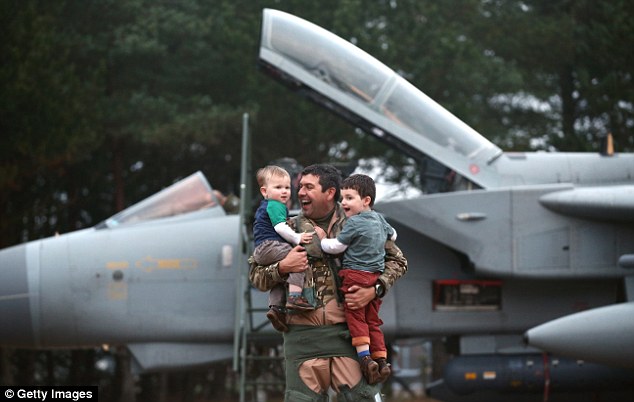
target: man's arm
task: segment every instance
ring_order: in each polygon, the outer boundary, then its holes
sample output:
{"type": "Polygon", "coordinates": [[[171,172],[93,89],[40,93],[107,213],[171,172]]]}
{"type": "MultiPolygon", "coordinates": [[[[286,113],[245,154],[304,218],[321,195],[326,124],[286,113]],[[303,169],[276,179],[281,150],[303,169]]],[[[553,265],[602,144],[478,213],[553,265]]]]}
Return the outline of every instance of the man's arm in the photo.
{"type": "MultiPolygon", "coordinates": [[[[386,251],[385,264],[385,269],[378,280],[384,287],[385,294],[392,286],[396,280],[403,276],[407,272],[408,266],[407,261],[399,247],[392,240],[388,240],[385,247],[386,251]]],[[[376,290],[374,286],[366,288],[363,288],[355,285],[349,288],[349,293],[346,293],[345,300],[348,307],[353,310],[358,309],[363,307],[376,297],[376,290]]]]}
{"type": "Polygon", "coordinates": [[[249,275],[249,279],[253,286],[262,291],[267,291],[271,289],[277,284],[285,282],[289,273],[294,272],[303,272],[308,266],[307,254],[304,248],[300,246],[296,246],[289,252],[285,258],[273,264],[264,266],[256,263],[251,255],[249,259],[250,268],[249,275]]]}
{"type": "Polygon", "coordinates": [[[387,240],[385,248],[386,252],[385,263],[385,269],[379,278],[379,279],[385,287],[386,292],[392,287],[394,283],[406,273],[408,269],[408,262],[399,247],[391,240],[387,240]]]}

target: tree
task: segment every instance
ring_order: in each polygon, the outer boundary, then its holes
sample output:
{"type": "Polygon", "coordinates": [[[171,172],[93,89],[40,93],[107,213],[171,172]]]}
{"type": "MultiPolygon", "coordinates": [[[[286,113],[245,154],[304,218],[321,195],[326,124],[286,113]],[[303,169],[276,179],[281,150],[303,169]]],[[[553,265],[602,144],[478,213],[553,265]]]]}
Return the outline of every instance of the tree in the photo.
{"type": "Polygon", "coordinates": [[[480,36],[485,44],[508,65],[514,65],[522,78],[521,92],[509,93],[498,104],[499,109],[508,111],[506,121],[514,122],[516,128],[509,127],[508,133],[522,136],[527,147],[531,145],[530,140],[540,139],[539,148],[566,151],[589,151],[598,149],[601,137],[610,131],[614,132],[623,151],[632,150],[632,135],[627,133],[627,126],[633,126],[632,105],[634,98],[632,91],[631,54],[624,48],[634,33],[631,18],[634,10],[629,2],[619,1],[599,5],[589,1],[550,1],[538,0],[521,2],[499,0],[484,3],[483,12],[492,21],[480,36]],[[531,126],[542,129],[541,133],[531,130],[531,126]],[[535,125],[535,121],[542,121],[541,125],[535,125]]]}
{"type": "Polygon", "coordinates": [[[58,207],[65,202],[48,186],[49,178],[62,174],[65,164],[91,151],[98,142],[96,134],[91,125],[94,117],[88,100],[94,98],[94,88],[80,79],[76,67],[71,61],[71,48],[78,42],[75,36],[58,28],[58,19],[63,12],[63,4],[42,4],[36,1],[2,2],[2,7],[4,38],[0,46],[3,62],[0,68],[0,98],[2,102],[0,109],[1,152],[0,173],[0,206],[5,217],[0,225],[0,246],[14,243],[19,239],[26,240],[42,226],[55,226],[48,211],[42,210],[47,206],[58,207]],[[21,212],[24,207],[32,209],[27,213],[21,212]]]}

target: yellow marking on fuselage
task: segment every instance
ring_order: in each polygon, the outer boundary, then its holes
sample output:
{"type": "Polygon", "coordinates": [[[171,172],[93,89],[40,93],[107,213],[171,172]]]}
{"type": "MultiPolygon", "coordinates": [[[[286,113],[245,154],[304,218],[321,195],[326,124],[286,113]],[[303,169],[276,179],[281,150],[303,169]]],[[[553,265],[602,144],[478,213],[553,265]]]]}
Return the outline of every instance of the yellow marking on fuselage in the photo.
{"type": "Polygon", "coordinates": [[[150,272],[154,270],[172,270],[197,269],[197,260],[193,259],[157,259],[149,256],[141,260],[136,261],[135,265],[136,267],[145,271],[150,272]]]}
{"type": "Polygon", "coordinates": [[[129,268],[130,265],[128,261],[111,261],[106,263],[106,268],[109,269],[125,269],[129,268]]]}

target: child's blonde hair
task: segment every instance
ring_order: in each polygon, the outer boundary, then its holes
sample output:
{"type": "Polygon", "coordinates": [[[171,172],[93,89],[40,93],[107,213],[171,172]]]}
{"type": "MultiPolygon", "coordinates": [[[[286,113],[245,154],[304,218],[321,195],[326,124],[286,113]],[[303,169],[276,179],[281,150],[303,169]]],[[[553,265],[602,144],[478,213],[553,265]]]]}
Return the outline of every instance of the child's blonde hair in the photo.
{"type": "Polygon", "coordinates": [[[262,168],[257,171],[256,176],[259,187],[264,187],[272,177],[287,177],[290,181],[290,174],[284,169],[278,166],[274,165],[269,165],[262,168]]]}

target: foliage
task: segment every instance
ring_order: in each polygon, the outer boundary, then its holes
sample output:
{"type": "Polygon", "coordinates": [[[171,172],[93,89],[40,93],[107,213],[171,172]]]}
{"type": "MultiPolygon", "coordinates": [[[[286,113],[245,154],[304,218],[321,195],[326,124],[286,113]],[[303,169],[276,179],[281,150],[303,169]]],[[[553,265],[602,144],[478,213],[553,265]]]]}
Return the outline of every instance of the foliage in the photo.
{"type": "MultiPolygon", "coordinates": [[[[225,192],[238,192],[241,116],[249,112],[254,141],[253,163],[257,166],[288,155],[305,165],[317,161],[356,163],[359,159],[379,156],[386,164],[399,166],[413,162],[309,102],[304,101],[256,71],[255,60],[262,7],[272,7],[291,12],[329,29],[380,59],[470,125],[507,150],[597,150],[602,136],[610,129],[620,150],[633,149],[632,54],[628,47],[634,36],[631,1],[602,2],[555,0],[449,0],[441,2],[407,0],[343,1],[233,1],[65,0],[52,3],[28,0],[2,3],[5,39],[2,43],[0,127],[3,131],[0,169],[1,205],[7,219],[3,219],[0,243],[5,245],[92,225],[124,207],[197,170],[202,170],[214,186],[225,192]]],[[[392,169],[392,179],[399,181],[408,169],[392,169]]]]}

